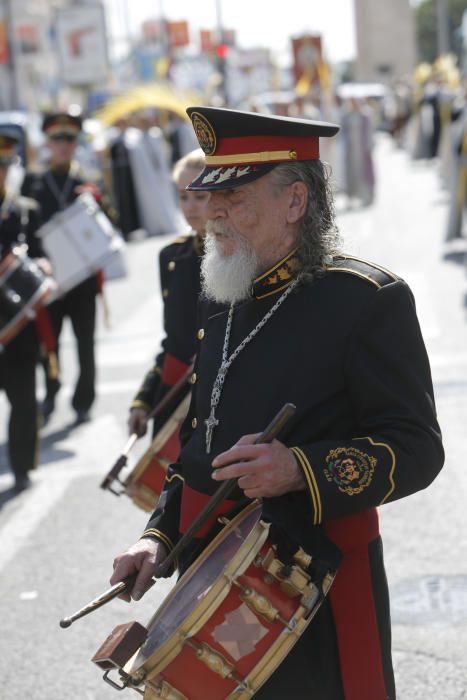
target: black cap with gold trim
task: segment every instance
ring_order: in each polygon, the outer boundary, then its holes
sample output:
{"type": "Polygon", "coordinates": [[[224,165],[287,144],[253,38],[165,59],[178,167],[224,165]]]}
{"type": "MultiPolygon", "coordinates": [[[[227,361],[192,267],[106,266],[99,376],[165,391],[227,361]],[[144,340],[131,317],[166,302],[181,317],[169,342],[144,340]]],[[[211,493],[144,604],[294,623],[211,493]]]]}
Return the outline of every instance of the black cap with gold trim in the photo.
{"type": "Polygon", "coordinates": [[[19,143],[19,138],[6,128],[0,128],[0,165],[7,166],[11,164],[15,157],[17,147],[19,143]]]}
{"type": "Polygon", "coordinates": [[[82,120],[78,115],[70,114],[66,112],[58,112],[56,113],[49,113],[44,116],[42,127],[43,132],[50,138],[63,138],[76,139],[82,127],[82,120]]]}
{"type": "Polygon", "coordinates": [[[205,153],[206,165],[203,172],[185,189],[190,190],[213,190],[234,188],[252,181],[264,175],[280,163],[319,159],[319,137],[332,137],[340,130],[337,125],[323,122],[261,114],[213,107],[189,107],[187,112],[191,119],[194,130],[200,146],[205,153]]]}

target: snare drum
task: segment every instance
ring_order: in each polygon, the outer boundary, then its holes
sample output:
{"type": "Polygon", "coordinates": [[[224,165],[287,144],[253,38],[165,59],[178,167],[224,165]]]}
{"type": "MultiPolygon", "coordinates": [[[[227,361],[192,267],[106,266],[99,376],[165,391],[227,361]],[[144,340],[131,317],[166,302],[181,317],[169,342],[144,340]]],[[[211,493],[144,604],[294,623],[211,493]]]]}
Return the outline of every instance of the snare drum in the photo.
{"type": "Polygon", "coordinates": [[[0,344],[5,345],[14,338],[27,323],[35,317],[36,310],[43,305],[53,286],[53,282],[40,269],[34,261],[30,258],[18,247],[9,252],[0,262],[0,344]]]}
{"type": "Polygon", "coordinates": [[[57,213],[43,226],[39,229],[38,234],[43,240],[43,245],[53,267],[54,277],[58,287],[57,296],[64,294],[111,262],[113,256],[120,256],[124,243],[112,224],[89,192],[84,192],[66,209],[57,213]]]}
{"type": "Polygon", "coordinates": [[[158,433],[150,446],[124,481],[124,491],[134,502],[138,506],[147,512],[152,512],[156,506],[163,488],[168,466],[177,460],[180,450],[179,433],[181,425],[187,414],[191,395],[187,395],[158,433]]]}
{"type": "Polygon", "coordinates": [[[283,660],[311,621],[333,581],[334,573],[330,571],[316,584],[305,569],[312,559],[301,550],[295,556],[295,563],[286,567],[278,558],[276,548],[269,538],[269,525],[260,520],[261,506],[255,501],[232,520],[184,574],[155,614],[146,629],[137,623],[119,626],[96,653],[93,661],[107,672],[103,677],[116,688],[130,687],[144,693],[145,699],[171,698],[179,700],[247,700],[258,690],[283,660]],[[119,685],[108,676],[113,668],[118,668],[123,684],[119,685]]]}

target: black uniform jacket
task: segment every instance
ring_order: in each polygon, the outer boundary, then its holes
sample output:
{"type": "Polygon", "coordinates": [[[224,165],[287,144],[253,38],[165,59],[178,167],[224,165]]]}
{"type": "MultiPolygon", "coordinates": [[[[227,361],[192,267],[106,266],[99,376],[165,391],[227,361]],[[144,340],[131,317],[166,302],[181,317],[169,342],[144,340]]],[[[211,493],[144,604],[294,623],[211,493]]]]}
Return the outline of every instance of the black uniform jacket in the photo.
{"type": "Polygon", "coordinates": [[[38,237],[34,235],[40,224],[39,213],[39,209],[34,200],[24,197],[16,196],[10,198],[7,194],[7,199],[0,195],[0,257],[3,256],[16,245],[23,243],[28,247],[27,253],[29,257],[34,258],[43,257],[44,253],[41,241],[38,237]]]}
{"type": "MultiPolygon", "coordinates": [[[[428,486],[442,466],[444,455],[435,410],[430,370],[411,291],[403,280],[375,265],[348,257],[336,258],[319,277],[296,288],[229,367],[216,415],[219,423],[214,432],[211,455],[206,454],[205,421],[209,415],[212,386],[220,365],[228,311],[205,314],[195,369],[196,377],[190,410],[182,431],[182,448],[178,464],[171,465],[161,499],[143,534],[172,547],[219,484],[211,479],[213,457],[232,446],[243,435],[261,432],[286,402],[292,402],[298,410],[279,438],[293,451],[304,477],[306,489],[263,501],[263,510],[276,529],[311,553],[336,563],[330,543],[343,555],[331,593],[334,622],[346,699],[379,700],[391,697],[390,636],[384,568],[380,551],[377,517],[375,507],[406,496],[428,486]]],[[[292,254],[254,282],[251,299],[238,305],[234,312],[229,355],[256,326],[291,281],[294,267],[292,254]]],[[[181,563],[183,569],[197,547],[194,543],[181,563]]],[[[238,490],[232,500],[240,499],[243,493],[238,490]]]]}
{"type": "Polygon", "coordinates": [[[163,319],[165,335],[160,352],[156,356],[154,366],[147,374],[131,405],[132,408],[142,407],[149,411],[160,401],[169,387],[176,383],[191,362],[196,351],[197,305],[200,289],[201,241],[196,235],[187,235],[179,237],[161,250],[159,257],[160,279],[163,302],[163,319]]]}
{"type": "MultiPolygon", "coordinates": [[[[296,289],[230,366],[216,415],[220,422],[214,433],[211,455],[206,455],[205,420],[209,416],[211,391],[220,364],[228,310],[210,315],[208,306],[195,368],[196,380],[179,463],[172,465],[161,503],[149,525],[160,530],[165,541],[177,542],[180,512],[179,499],[183,484],[203,494],[212,494],[218,484],[211,479],[211,463],[216,455],[232,446],[241,436],[262,431],[286,401],[296,404],[297,411],[281,440],[293,450],[306,479],[306,491],[289,496],[306,514],[306,523],[311,527],[400,498],[427,487],[442,466],[443,452],[435,411],[430,370],[410,288],[399,278],[368,263],[342,258],[335,261],[321,277],[296,289]]],[[[270,273],[255,283],[252,298],[239,306],[234,313],[229,355],[275,303],[284,287],[283,274],[270,273]]]]}
{"type": "Polygon", "coordinates": [[[73,202],[79,196],[79,192],[76,192],[76,187],[85,185],[85,181],[81,174],[79,169],[73,162],[70,169],[65,171],[58,169],[32,171],[27,173],[22,185],[22,192],[25,196],[33,198],[39,203],[41,212],[41,217],[44,222],[48,222],[53,215],[73,202]],[[63,192],[64,201],[62,202],[57,199],[57,193],[63,192]]]}

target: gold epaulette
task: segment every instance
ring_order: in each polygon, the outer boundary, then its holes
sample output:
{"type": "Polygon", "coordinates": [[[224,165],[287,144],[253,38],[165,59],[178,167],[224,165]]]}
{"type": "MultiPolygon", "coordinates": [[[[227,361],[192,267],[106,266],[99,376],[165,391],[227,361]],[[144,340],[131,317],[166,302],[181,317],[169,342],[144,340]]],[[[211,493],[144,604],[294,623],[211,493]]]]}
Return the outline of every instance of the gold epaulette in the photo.
{"type": "Polygon", "coordinates": [[[35,177],[44,175],[47,170],[47,166],[43,163],[35,162],[28,166],[26,173],[26,176],[33,176],[35,177]]]}
{"type": "Polygon", "coordinates": [[[343,254],[333,258],[333,262],[326,266],[326,271],[331,272],[341,272],[354,275],[378,288],[399,280],[398,276],[386,269],[374,263],[349,255],[343,254]]]}
{"type": "Polygon", "coordinates": [[[189,234],[185,235],[183,235],[179,236],[173,240],[168,243],[169,246],[173,244],[180,244],[185,242],[192,236],[189,234]]]}

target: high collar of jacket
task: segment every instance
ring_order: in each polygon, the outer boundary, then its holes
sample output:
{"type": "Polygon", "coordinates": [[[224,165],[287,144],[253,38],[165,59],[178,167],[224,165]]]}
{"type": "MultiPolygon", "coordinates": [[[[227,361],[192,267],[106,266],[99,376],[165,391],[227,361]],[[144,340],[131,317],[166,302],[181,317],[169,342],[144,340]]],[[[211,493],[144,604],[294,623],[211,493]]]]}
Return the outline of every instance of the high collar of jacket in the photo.
{"type": "Polygon", "coordinates": [[[274,294],[286,288],[294,279],[299,268],[299,262],[296,249],[289,253],[289,254],[259,276],[254,281],[252,287],[252,296],[257,299],[261,299],[274,294]]]}

